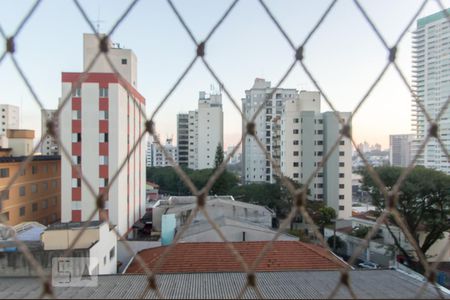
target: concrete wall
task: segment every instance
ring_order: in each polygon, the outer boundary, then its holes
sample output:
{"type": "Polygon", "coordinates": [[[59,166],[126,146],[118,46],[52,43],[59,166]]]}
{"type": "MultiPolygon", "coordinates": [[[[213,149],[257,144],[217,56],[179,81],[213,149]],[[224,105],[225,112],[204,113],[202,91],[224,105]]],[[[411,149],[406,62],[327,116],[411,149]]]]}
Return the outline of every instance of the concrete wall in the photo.
{"type": "MultiPolygon", "coordinates": [[[[273,231],[266,228],[262,228],[243,223],[228,221],[235,224],[224,225],[220,226],[220,230],[228,241],[233,242],[240,242],[244,240],[244,231],[245,233],[245,241],[269,241],[273,239],[277,231],[273,231]]],[[[212,229],[194,234],[189,235],[181,239],[181,242],[222,242],[222,240],[214,229],[210,228],[212,229]]],[[[277,241],[278,240],[287,240],[296,241],[299,239],[297,237],[283,234],[278,237],[277,241]]]]}
{"type": "Polygon", "coordinates": [[[103,224],[99,229],[99,235],[100,239],[89,249],[89,257],[94,257],[98,258],[98,274],[113,274],[117,273],[117,237],[114,231],[109,229],[109,225],[103,224]],[[111,250],[113,250],[113,256],[111,256],[111,250]]]}
{"type": "MultiPolygon", "coordinates": [[[[22,252],[0,252],[0,277],[4,276],[11,277],[35,276],[37,275],[35,271],[28,262],[22,252]]],[[[35,249],[33,247],[31,253],[33,256],[42,267],[46,273],[50,273],[52,268],[52,258],[60,257],[64,254],[65,250],[49,251],[45,251],[41,249],[35,249]]],[[[78,249],[71,252],[71,257],[89,257],[89,249],[78,249]]]]}
{"type": "MultiPolygon", "coordinates": [[[[41,239],[44,246],[44,250],[63,250],[67,249],[73,242],[82,229],[80,227],[75,229],[48,230],[43,232],[41,239]]],[[[75,245],[74,249],[81,249],[88,248],[93,244],[97,242],[100,238],[100,233],[98,228],[87,228],[75,245]]]]}

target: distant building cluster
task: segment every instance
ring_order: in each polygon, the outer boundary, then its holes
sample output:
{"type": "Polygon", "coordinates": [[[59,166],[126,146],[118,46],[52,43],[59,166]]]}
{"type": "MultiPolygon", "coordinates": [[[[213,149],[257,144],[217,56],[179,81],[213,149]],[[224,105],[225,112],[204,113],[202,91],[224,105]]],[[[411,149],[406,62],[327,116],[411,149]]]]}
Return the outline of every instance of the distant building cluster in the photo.
{"type": "MultiPolygon", "coordinates": [[[[327,153],[331,151],[339,136],[342,123],[348,121],[351,113],[339,112],[337,117],[333,112],[321,112],[320,105],[320,92],[299,91],[295,89],[274,89],[269,82],[263,79],[257,78],[252,88],[246,91],[246,96],[242,101],[242,106],[245,117],[250,120],[258,111],[255,121],[256,137],[265,149],[261,149],[257,141],[252,136],[246,136],[244,141],[242,158],[243,162],[242,178],[244,183],[275,182],[277,177],[272,165],[266,156],[266,151],[275,159],[280,162],[281,172],[298,183],[306,183],[315,170],[321,163],[327,153]]],[[[336,147],[330,154],[327,161],[317,173],[308,187],[311,199],[323,201],[329,206],[335,209],[341,219],[351,216],[351,142],[345,139],[341,139],[336,147]]],[[[244,129],[247,124],[243,123],[244,129]]]]}
{"type": "Polygon", "coordinates": [[[162,145],[163,151],[156,143],[149,141],[147,145],[146,160],[146,167],[162,167],[173,166],[173,164],[178,164],[178,148],[173,144],[173,140],[171,138],[167,138],[165,143],[166,144],[162,145]],[[172,159],[172,163],[168,158],[165,153],[168,153],[172,159]]]}

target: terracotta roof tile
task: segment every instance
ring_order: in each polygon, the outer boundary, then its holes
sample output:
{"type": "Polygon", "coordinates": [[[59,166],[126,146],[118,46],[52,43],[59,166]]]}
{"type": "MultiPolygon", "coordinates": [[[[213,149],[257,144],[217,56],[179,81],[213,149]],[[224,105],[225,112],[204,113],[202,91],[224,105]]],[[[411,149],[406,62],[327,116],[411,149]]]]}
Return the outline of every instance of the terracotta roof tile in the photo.
{"type": "MultiPolygon", "coordinates": [[[[232,254],[225,243],[209,242],[211,243],[180,243],[171,249],[158,273],[182,273],[205,272],[236,272],[243,271],[242,267],[232,254]]],[[[256,271],[318,270],[335,270],[343,268],[349,268],[349,266],[335,257],[331,252],[319,246],[295,241],[276,241],[271,249],[256,268],[256,271]]],[[[237,242],[232,244],[241,255],[248,265],[251,265],[265,246],[267,242],[237,242]]],[[[143,250],[139,253],[151,270],[167,247],[167,245],[162,247],[152,248],[143,250]]],[[[143,273],[142,269],[137,261],[133,261],[125,273],[143,273]]]]}

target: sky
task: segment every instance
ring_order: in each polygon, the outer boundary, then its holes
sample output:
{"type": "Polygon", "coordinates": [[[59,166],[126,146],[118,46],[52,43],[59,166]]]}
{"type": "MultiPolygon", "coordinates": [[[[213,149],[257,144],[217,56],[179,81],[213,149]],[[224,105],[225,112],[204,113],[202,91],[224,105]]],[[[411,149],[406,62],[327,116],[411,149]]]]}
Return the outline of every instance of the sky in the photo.
{"type": "MultiPolygon", "coordinates": [[[[353,2],[349,0],[340,0],[304,48],[304,62],[338,111],[352,111],[381,71],[387,60],[388,54],[353,2]]],[[[275,85],[293,61],[293,52],[257,0],[241,0],[206,45],[206,58],[239,105],[246,89],[250,89],[255,78],[264,78],[275,85]]],[[[165,0],[140,0],[110,38],[124,47],[133,49],[138,59],[138,90],[147,100],[146,113],[150,115],[194,57],[196,48],[165,0]]],[[[56,108],[61,94],[61,72],[82,72],[82,34],[91,30],[71,0],[43,0],[16,40],[16,59],[46,108],[56,108]]],[[[411,133],[411,95],[392,66],[353,119],[353,134],[357,142],[379,143],[386,149],[389,145],[389,134],[411,133]]],[[[156,129],[162,139],[176,136],[176,114],[197,108],[198,91],[216,89],[218,85],[199,59],[190,72],[171,96],[155,118],[156,129]]],[[[265,0],[266,3],[294,43],[300,45],[331,1],[319,0],[265,0]]],[[[360,0],[361,4],[377,26],[389,45],[393,44],[423,2],[416,0],[360,0]]],[[[39,108],[8,57],[0,65],[0,103],[13,104],[22,107],[21,127],[35,129],[39,138],[41,125],[39,108]]],[[[197,39],[202,41],[232,1],[180,0],[174,3],[197,39]]],[[[79,1],[92,21],[99,21],[100,31],[108,31],[131,1],[108,0],[79,1]]],[[[34,1],[0,1],[0,24],[7,35],[12,34],[34,1]]],[[[241,117],[228,98],[223,94],[224,118],[224,147],[236,144],[241,137],[241,117]]],[[[415,21],[399,45],[397,61],[409,81],[411,77],[411,33],[416,26],[415,21]]],[[[314,85],[298,64],[280,87],[302,90],[315,90],[314,85]]],[[[441,10],[435,2],[429,0],[419,18],[441,10]]],[[[322,111],[330,110],[322,100],[322,111]]],[[[450,8],[450,0],[444,0],[443,4],[450,8]]],[[[4,51],[5,43],[1,43],[0,52],[4,51]]]]}

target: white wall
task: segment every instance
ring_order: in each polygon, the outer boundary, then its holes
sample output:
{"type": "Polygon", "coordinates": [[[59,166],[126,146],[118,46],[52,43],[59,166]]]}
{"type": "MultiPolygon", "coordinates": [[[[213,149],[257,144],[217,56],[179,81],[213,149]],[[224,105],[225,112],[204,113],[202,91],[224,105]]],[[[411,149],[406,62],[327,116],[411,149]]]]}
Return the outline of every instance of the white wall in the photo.
{"type": "Polygon", "coordinates": [[[99,228],[99,240],[90,249],[90,257],[94,257],[98,259],[99,275],[112,274],[117,274],[117,239],[116,235],[112,229],[110,231],[108,223],[103,223],[99,228]],[[114,248],[114,255],[111,259],[110,254],[110,250],[114,248]]]}
{"type": "MultiPolygon", "coordinates": [[[[72,218],[72,167],[70,162],[62,152],[61,159],[61,223],[70,222],[72,218]]],[[[62,145],[69,153],[71,156],[71,149],[72,141],[71,143],[72,123],[72,102],[70,98],[60,111],[59,120],[61,125],[59,128],[60,140],[62,145]]],[[[62,82],[62,91],[59,105],[61,105],[64,99],[71,89],[71,83],[66,83],[62,82]]]]}

